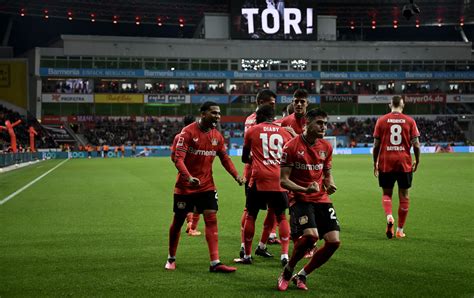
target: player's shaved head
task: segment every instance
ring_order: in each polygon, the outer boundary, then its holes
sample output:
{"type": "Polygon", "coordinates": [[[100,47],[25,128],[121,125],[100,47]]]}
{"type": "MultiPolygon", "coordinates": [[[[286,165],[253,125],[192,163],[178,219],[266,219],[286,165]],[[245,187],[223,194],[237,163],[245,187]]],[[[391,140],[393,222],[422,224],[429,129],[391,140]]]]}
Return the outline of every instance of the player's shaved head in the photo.
{"type": "Polygon", "coordinates": [[[391,103],[393,107],[397,108],[401,106],[403,99],[401,96],[393,96],[391,100],[391,103]]]}

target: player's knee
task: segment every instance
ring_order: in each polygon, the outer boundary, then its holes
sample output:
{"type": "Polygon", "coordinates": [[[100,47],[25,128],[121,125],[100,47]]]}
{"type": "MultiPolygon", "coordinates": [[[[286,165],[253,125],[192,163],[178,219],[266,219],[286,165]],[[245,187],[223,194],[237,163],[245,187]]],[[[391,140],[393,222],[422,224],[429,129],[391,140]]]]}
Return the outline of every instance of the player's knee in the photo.
{"type": "Polygon", "coordinates": [[[276,218],[278,223],[280,223],[282,221],[286,220],[286,215],[283,213],[276,216],[276,218]]]}
{"type": "Polygon", "coordinates": [[[340,247],[341,242],[339,241],[334,241],[330,242],[326,242],[325,244],[330,250],[335,251],[340,247]]]}
{"type": "Polygon", "coordinates": [[[315,243],[317,242],[319,238],[315,235],[310,234],[306,234],[301,237],[304,241],[304,246],[308,249],[309,249],[313,248],[315,243]]]}
{"type": "Polygon", "coordinates": [[[217,217],[215,212],[210,212],[212,213],[208,213],[204,214],[204,220],[206,225],[213,224],[217,224],[217,217]]]}

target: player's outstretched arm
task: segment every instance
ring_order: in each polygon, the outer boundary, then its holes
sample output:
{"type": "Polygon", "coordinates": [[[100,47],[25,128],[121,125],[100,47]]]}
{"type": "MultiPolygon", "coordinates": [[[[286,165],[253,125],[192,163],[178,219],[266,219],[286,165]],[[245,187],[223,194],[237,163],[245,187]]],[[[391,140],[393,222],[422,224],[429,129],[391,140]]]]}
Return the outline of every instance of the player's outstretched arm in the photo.
{"type": "Polygon", "coordinates": [[[251,152],[250,148],[247,147],[243,147],[242,156],[241,160],[242,160],[243,163],[251,163],[251,159],[250,152],[251,152]]]}

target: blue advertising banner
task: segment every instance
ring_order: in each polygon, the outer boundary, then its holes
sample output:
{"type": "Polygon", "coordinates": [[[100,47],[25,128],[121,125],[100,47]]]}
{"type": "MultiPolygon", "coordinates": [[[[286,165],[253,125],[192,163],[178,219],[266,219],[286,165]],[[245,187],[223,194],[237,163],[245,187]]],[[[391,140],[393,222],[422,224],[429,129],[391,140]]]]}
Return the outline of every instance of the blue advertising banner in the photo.
{"type": "Polygon", "coordinates": [[[203,103],[207,101],[212,101],[216,103],[223,103],[227,104],[228,102],[229,97],[226,95],[191,95],[191,103],[203,103]]]}
{"type": "Polygon", "coordinates": [[[65,68],[40,68],[40,76],[59,77],[116,77],[139,78],[179,78],[222,79],[241,79],[260,80],[264,79],[285,80],[289,79],[302,80],[314,80],[318,79],[329,80],[382,80],[391,79],[395,80],[412,79],[474,79],[474,71],[442,72],[330,72],[308,71],[181,71],[134,69],[87,69],[65,68]]]}

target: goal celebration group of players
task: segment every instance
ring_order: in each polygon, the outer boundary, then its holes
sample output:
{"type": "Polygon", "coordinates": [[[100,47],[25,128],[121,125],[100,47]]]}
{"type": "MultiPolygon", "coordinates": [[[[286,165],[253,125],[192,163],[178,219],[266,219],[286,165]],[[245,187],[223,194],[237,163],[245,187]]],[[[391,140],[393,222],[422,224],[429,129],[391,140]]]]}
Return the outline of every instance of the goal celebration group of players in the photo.
{"type": "MultiPolygon", "coordinates": [[[[223,166],[239,185],[245,185],[246,202],[241,221],[241,249],[239,258],[234,259],[235,263],[252,265],[252,244],[255,232],[255,223],[259,210],[267,210],[262,234],[254,254],[263,257],[273,257],[265,245],[270,242],[281,244],[281,262],[283,269],[277,281],[277,289],[284,292],[292,282],[299,289],[308,290],[306,279],[309,274],[327,262],[340,246],[340,229],[336,211],[329,196],[338,190],[331,172],[333,147],[324,137],[328,123],[328,114],[320,109],[308,109],[308,91],[299,88],[294,94],[291,106],[293,113],[275,121],[275,110],[276,94],[270,90],[262,90],[256,95],[257,111],[246,118],[242,159],[245,164],[243,176],[239,174],[227,153],[223,137],[216,127],[221,116],[219,106],[213,102],[202,103],[199,120],[185,119],[186,125],[176,137],[171,148],[171,157],[178,171],[174,192],[173,219],[169,231],[169,245],[168,258],[165,266],[166,270],[176,270],[176,254],[182,226],[187,219],[188,223],[186,231],[191,235],[200,235],[196,228],[199,214],[203,214],[205,225],[205,234],[210,256],[210,272],[230,273],[236,271],[235,267],[225,265],[219,260],[217,219],[218,197],[212,174],[212,163],[217,154],[223,166]],[[299,261],[306,257],[310,259],[299,271],[295,270],[299,261]],[[316,247],[316,243],[320,238],[325,243],[320,247],[316,247]],[[276,226],[281,239],[274,239],[276,226]],[[293,250],[289,253],[289,239],[293,242],[293,250]],[[289,219],[285,214],[289,207],[289,219]]],[[[378,179],[383,192],[382,203],[386,217],[386,235],[389,239],[406,237],[403,230],[409,207],[408,190],[411,186],[413,174],[418,167],[420,154],[419,133],[414,120],[403,114],[404,99],[395,95],[390,102],[391,112],[379,118],[374,131],[374,174],[378,179]],[[398,220],[396,234],[394,229],[395,221],[392,212],[392,195],[395,181],[398,185],[399,197],[398,220]],[[412,147],[415,158],[413,163],[410,152],[412,147]]]]}

